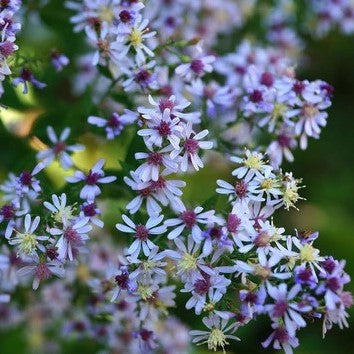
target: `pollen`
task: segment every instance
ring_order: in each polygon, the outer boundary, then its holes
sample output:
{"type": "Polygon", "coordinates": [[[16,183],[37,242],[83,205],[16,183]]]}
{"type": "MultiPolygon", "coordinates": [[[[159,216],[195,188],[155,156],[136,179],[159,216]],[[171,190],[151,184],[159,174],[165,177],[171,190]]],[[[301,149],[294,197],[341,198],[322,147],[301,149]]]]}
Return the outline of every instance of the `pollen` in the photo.
{"type": "Polygon", "coordinates": [[[21,234],[20,233],[16,236],[19,240],[19,251],[24,254],[29,255],[33,254],[38,243],[34,234],[27,233],[21,234]]]}
{"type": "Polygon", "coordinates": [[[244,161],[245,166],[252,169],[261,170],[262,166],[262,159],[256,155],[252,155],[248,157],[244,161]]]}
{"type": "Polygon", "coordinates": [[[103,7],[102,7],[99,14],[99,18],[103,21],[108,23],[112,23],[114,18],[114,14],[112,8],[107,6],[103,7]]]}
{"type": "Polygon", "coordinates": [[[142,284],[138,286],[138,292],[143,300],[145,301],[149,300],[152,296],[153,295],[153,291],[150,286],[142,284]]]}
{"type": "Polygon", "coordinates": [[[73,208],[70,206],[66,206],[66,207],[61,209],[54,213],[53,212],[53,217],[56,222],[61,222],[64,220],[69,221],[67,220],[71,220],[73,217],[73,208]]]}
{"type": "Polygon", "coordinates": [[[261,188],[265,190],[269,190],[274,187],[274,180],[270,178],[268,178],[264,179],[261,183],[261,188]]]}
{"type": "Polygon", "coordinates": [[[197,269],[197,259],[192,255],[188,253],[184,253],[180,262],[178,266],[182,272],[187,271],[189,271],[197,269]]]}
{"type": "Polygon", "coordinates": [[[274,108],[272,114],[272,118],[275,119],[279,118],[283,116],[287,108],[287,106],[283,104],[279,103],[278,103],[274,105],[274,108]]]}
{"type": "Polygon", "coordinates": [[[283,195],[283,200],[285,204],[285,208],[288,209],[296,203],[300,199],[298,192],[298,188],[296,185],[292,185],[288,187],[287,187],[283,195]]]}
{"type": "Polygon", "coordinates": [[[129,39],[131,43],[135,48],[140,46],[140,45],[142,42],[142,35],[143,35],[142,31],[141,31],[137,29],[132,29],[131,33],[130,34],[129,39]]]}
{"type": "Polygon", "coordinates": [[[209,351],[210,350],[214,350],[215,351],[219,349],[217,348],[222,348],[223,352],[225,352],[224,347],[229,344],[226,339],[226,337],[222,330],[221,330],[217,328],[214,328],[212,329],[207,342],[209,351]]]}
{"type": "Polygon", "coordinates": [[[311,262],[315,261],[316,257],[316,255],[318,252],[318,250],[313,247],[313,246],[309,244],[305,244],[302,248],[300,252],[300,257],[302,262],[311,262]]]}

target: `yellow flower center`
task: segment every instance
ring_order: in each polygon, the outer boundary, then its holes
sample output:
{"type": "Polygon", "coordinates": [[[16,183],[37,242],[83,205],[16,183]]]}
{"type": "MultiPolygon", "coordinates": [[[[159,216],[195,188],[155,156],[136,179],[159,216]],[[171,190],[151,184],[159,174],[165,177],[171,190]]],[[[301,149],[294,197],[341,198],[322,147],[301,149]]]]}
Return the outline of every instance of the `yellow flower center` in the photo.
{"type": "Polygon", "coordinates": [[[146,301],[150,299],[153,294],[153,290],[147,285],[140,284],[138,288],[138,292],[143,300],[146,301]]]}
{"type": "Polygon", "coordinates": [[[279,103],[277,104],[275,104],[272,114],[272,118],[275,119],[279,118],[283,116],[287,108],[287,106],[283,104],[279,103]]]}
{"type": "Polygon", "coordinates": [[[68,221],[72,219],[73,217],[73,210],[71,206],[66,206],[65,208],[61,209],[54,213],[53,212],[53,217],[56,222],[61,222],[64,220],[68,221]]]}
{"type": "Polygon", "coordinates": [[[311,262],[315,261],[318,250],[313,247],[313,246],[309,244],[305,244],[302,248],[300,252],[300,257],[302,262],[311,262]]]}
{"type": "Polygon", "coordinates": [[[197,258],[196,258],[192,255],[188,253],[184,253],[180,262],[178,265],[180,271],[189,271],[197,269],[197,258]]]}
{"type": "Polygon", "coordinates": [[[319,110],[314,106],[310,104],[305,104],[302,109],[303,113],[306,118],[312,118],[319,113],[319,110]]]}
{"type": "Polygon", "coordinates": [[[210,350],[214,350],[215,351],[219,348],[221,347],[223,351],[224,352],[225,352],[224,347],[229,344],[226,339],[225,335],[221,330],[217,328],[214,328],[212,329],[207,342],[209,351],[210,350]]]}
{"type": "Polygon", "coordinates": [[[32,255],[38,243],[37,239],[36,241],[36,236],[33,234],[27,233],[23,233],[25,234],[18,234],[19,240],[20,238],[19,249],[20,253],[26,254],[27,255],[32,255]]]}
{"type": "Polygon", "coordinates": [[[262,159],[260,158],[256,155],[251,155],[246,159],[244,160],[244,164],[249,168],[259,170],[262,168],[262,159]]]}
{"type": "Polygon", "coordinates": [[[107,22],[108,23],[112,23],[113,19],[114,19],[114,15],[113,10],[111,7],[105,6],[100,9],[99,18],[103,21],[107,22]]]}
{"type": "Polygon", "coordinates": [[[285,204],[286,209],[290,209],[288,208],[292,206],[300,199],[299,196],[298,191],[298,187],[294,185],[290,185],[285,191],[283,195],[283,199],[285,204]]]}
{"type": "Polygon", "coordinates": [[[271,178],[268,178],[264,179],[261,183],[261,188],[265,190],[269,190],[274,187],[274,182],[271,178]]]}
{"type": "Polygon", "coordinates": [[[211,302],[207,304],[203,307],[203,311],[206,312],[210,312],[214,311],[215,306],[214,303],[211,302]]]}
{"type": "Polygon", "coordinates": [[[131,33],[130,34],[129,39],[131,43],[135,48],[139,46],[142,42],[142,37],[143,33],[140,30],[136,29],[132,29],[131,33]]]}

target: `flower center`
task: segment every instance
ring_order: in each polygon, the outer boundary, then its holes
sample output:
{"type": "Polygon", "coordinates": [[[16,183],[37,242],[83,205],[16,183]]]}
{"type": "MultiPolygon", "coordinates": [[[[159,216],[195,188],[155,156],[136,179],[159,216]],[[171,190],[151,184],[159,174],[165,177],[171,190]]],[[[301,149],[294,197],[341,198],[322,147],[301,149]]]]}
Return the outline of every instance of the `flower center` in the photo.
{"type": "Polygon", "coordinates": [[[123,10],[119,13],[119,17],[120,19],[123,23],[127,23],[132,20],[132,16],[129,11],[125,10],[123,10]]]}
{"type": "Polygon", "coordinates": [[[39,278],[40,280],[44,280],[49,278],[51,274],[49,269],[47,265],[45,263],[41,263],[36,267],[35,272],[35,277],[39,278]]]}
{"type": "Polygon", "coordinates": [[[164,137],[166,137],[170,135],[171,133],[170,123],[165,121],[161,121],[160,125],[156,127],[156,128],[161,136],[164,137]]]}
{"type": "Polygon", "coordinates": [[[286,148],[284,147],[289,147],[291,142],[291,138],[288,136],[284,134],[282,134],[278,136],[277,139],[278,142],[281,147],[286,148]]]}
{"type": "Polygon", "coordinates": [[[154,153],[150,153],[148,159],[148,164],[150,164],[158,166],[162,163],[163,157],[162,155],[156,152],[152,152],[154,153]]]}
{"type": "Polygon", "coordinates": [[[31,173],[30,173],[27,171],[23,171],[20,176],[20,182],[24,185],[28,186],[31,185],[32,181],[32,177],[31,173]]]}
{"type": "Polygon", "coordinates": [[[174,102],[172,101],[168,98],[163,98],[159,100],[159,108],[161,112],[165,112],[163,111],[168,108],[168,109],[172,110],[174,107],[174,102]]]}
{"type": "Polygon", "coordinates": [[[121,126],[121,122],[120,122],[118,114],[114,113],[114,115],[113,113],[111,117],[107,122],[107,126],[111,127],[112,128],[119,128],[121,126]]]}
{"type": "Polygon", "coordinates": [[[33,234],[27,233],[23,233],[25,234],[19,234],[20,241],[19,246],[19,248],[20,252],[27,255],[31,255],[34,251],[38,243],[37,239],[36,241],[36,236],[33,234]]]}
{"type": "Polygon", "coordinates": [[[0,213],[4,218],[6,220],[11,220],[15,215],[15,210],[12,204],[7,204],[9,205],[5,205],[1,208],[0,213]]]}
{"type": "Polygon", "coordinates": [[[200,75],[203,73],[204,65],[202,61],[203,60],[198,59],[194,59],[191,63],[190,65],[191,69],[195,74],[200,75]]]}
{"type": "Polygon", "coordinates": [[[268,87],[271,87],[273,85],[274,81],[273,75],[269,72],[264,72],[261,76],[260,83],[268,87]]]}
{"type": "Polygon", "coordinates": [[[151,74],[148,70],[144,69],[140,69],[135,75],[135,81],[140,84],[147,84],[150,82],[151,76],[151,74]]]}
{"type": "Polygon", "coordinates": [[[213,350],[216,351],[217,349],[221,347],[223,350],[226,344],[227,345],[229,344],[226,339],[226,337],[222,330],[217,328],[213,328],[210,333],[209,337],[207,341],[208,347],[209,350],[213,350]]]}
{"type": "Polygon", "coordinates": [[[287,343],[289,340],[289,336],[287,331],[283,328],[277,328],[274,332],[274,339],[279,341],[281,343],[287,343]]]}
{"type": "Polygon", "coordinates": [[[251,169],[261,170],[262,166],[262,159],[257,155],[252,155],[245,159],[244,162],[245,166],[246,166],[251,169]]]}
{"type": "Polygon", "coordinates": [[[310,104],[305,104],[302,109],[302,112],[305,117],[306,118],[310,119],[316,116],[319,112],[319,111],[314,105],[310,104]]]}
{"type": "Polygon", "coordinates": [[[57,155],[58,155],[66,149],[66,145],[65,142],[61,141],[57,143],[56,143],[53,148],[54,153],[57,155]]]}
{"type": "Polygon", "coordinates": [[[250,100],[255,103],[259,103],[263,100],[263,96],[261,91],[256,89],[251,93],[250,98],[250,100]]]}
{"type": "Polygon", "coordinates": [[[80,235],[78,234],[76,230],[71,227],[69,227],[65,230],[64,235],[65,239],[66,238],[68,242],[72,244],[76,244],[79,243],[80,239],[80,235]]]}
{"type": "Polygon", "coordinates": [[[138,29],[133,28],[130,34],[129,39],[131,43],[135,48],[141,45],[142,41],[142,37],[143,33],[138,29]]]}
{"type": "Polygon", "coordinates": [[[95,185],[101,177],[101,174],[94,172],[93,173],[91,169],[89,172],[89,173],[86,178],[86,184],[91,185],[95,185]]]}
{"type": "Polygon", "coordinates": [[[82,208],[83,211],[85,216],[90,217],[92,217],[96,215],[96,207],[95,203],[89,203],[91,204],[84,205],[82,208]]]}
{"type": "Polygon", "coordinates": [[[254,243],[257,247],[265,247],[269,245],[270,239],[270,238],[267,232],[263,231],[256,236],[254,243]]]}
{"type": "Polygon", "coordinates": [[[302,262],[313,262],[316,258],[316,251],[317,251],[313,246],[309,244],[305,244],[302,248],[300,252],[300,257],[302,262]]]}
{"type": "Polygon", "coordinates": [[[229,214],[227,220],[227,227],[228,231],[233,233],[237,231],[241,223],[241,220],[234,214],[229,214]]]}
{"type": "Polygon", "coordinates": [[[187,153],[191,154],[191,155],[196,153],[197,152],[199,148],[199,144],[198,141],[192,138],[185,140],[184,146],[187,152],[187,153]]]}
{"type": "Polygon", "coordinates": [[[241,199],[245,198],[247,194],[247,183],[242,180],[241,181],[236,183],[234,188],[235,190],[236,195],[241,199]]]}
{"type": "Polygon", "coordinates": [[[273,313],[275,317],[282,317],[286,312],[288,308],[288,304],[287,302],[283,300],[280,300],[276,302],[274,306],[273,313]]]}
{"type": "Polygon", "coordinates": [[[146,241],[148,238],[149,232],[146,226],[139,224],[140,225],[136,225],[136,237],[142,241],[146,241]]]}
{"type": "Polygon", "coordinates": [[[192,228],[196,223],[196,213],[192,210],[187,210],[183,212],[182,212],[180,216],[180,217],[183,221],[187,227],[188,229],[192,229],[192,228]]]}
{"type": "Polygon", "coordinates": [[[210,283],[209,279],[198,279],[194,284],[194,290],[198,295],[202,295],[207,293],[208,292],[210,287],[210,283]]]}
{"type": "Polygon", "coordinates": [[[190,254],[185,252],[182,256],[182,258],[178,266],[179,267],[181,271],[187,271],[196,270],[197,268],[197,258],[190,254]]]}
{"type": "Polygon", "coordinates": [[[115,281],[119,287],[126,290],[127,288],[128,290],[129,278],[129,274],[127,273],[122,273],[122,274],[115,276],[115,281]]]}
{"type": "Polygon", "coordinates": [[[0,45],[0,52],[4,57],[8,57],[10,55],[14,52],[14,44],[12,42],[6,41],[0,45]]]}

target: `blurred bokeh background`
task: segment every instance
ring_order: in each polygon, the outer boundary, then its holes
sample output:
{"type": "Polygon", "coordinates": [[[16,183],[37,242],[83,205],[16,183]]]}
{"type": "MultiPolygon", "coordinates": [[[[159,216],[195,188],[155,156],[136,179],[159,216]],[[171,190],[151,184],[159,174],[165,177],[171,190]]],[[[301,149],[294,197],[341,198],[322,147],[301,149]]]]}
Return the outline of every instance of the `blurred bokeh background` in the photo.
{"type": "MultiPolygon", "coordinates": [[[[302,54],[306,59],[297,69],[301,78],[326,80],[335,87],[333,105],[329,112],[328,126],[324,129],[320,140],[311,140],[307,151],[295,151],[295,162],[284,166],[285,170],[293,171],[295,176],[302,177],[306,187],[301,193],[306,199],[298,204],[300,211],[293,210],[279,214],[275,221],[286,226],[290,233],[294,228],[318,230],[321,234],[317,244],[323,254],[331,254],[335,257],[347,259],[347,271],[354,278],[354,107],[354,37],[344,36],[338,33],[332,33],[322,40],[311,40],[302,54]]],[[[89,153],[84,156],[90,164],[99,154],[109,159],[109,168],[117,167],[117,158],[125,155],[124,139],[120,142],[107,143],[90,135],[86,120],[88,115],[92,114],[93,104],[89,88],[81,97],[72,96],[70,87],[75,74],[75,65],[71,65],[59,76],[45,64],[39,64],[38,77],[50,83],[47,90],[32,92],[26,97],[6,83],[3,102],[11,108],[6,111],[0,110],[0,175],[1,181],[10,170],[19,171],[34,166],[35,144],[32,139],[33,133],[40,138],[45,138],[45,127],[50,124],[59,129],[65,126],[71,126],[75,137],[79,132],[89,149],[89,153]]],[[[40,21],[30,12],[26,18],[19,44],[31,59],[34,54],[45,57],[55,46],[70,58],[85,49],[83,36],[73,34],[67,11],[61,7],[59,11],[47,5],[42,12],[40,21]]],[[[341,331],[335,327],[323,341],[321,323],[315,323],[300,332],[300,347],[295,351],[300,354],[352,353],[354,346],[354,312],[351,310],[350,328],[341,331]]],[[[204,201],[210,197],[215,189],[215,180],[228,172],[219,161],[210,161],[209,166],[197,174],[188,178],[188,187],[185,193],[185,200],[204,201]]],[[[263,350],[259,343],[269,334],[269,324],[258,321],[240,329],[239,334],[242,340],[229,349],[229,353],[267,353],[273,350],[263,350]]],[[[23,329],[0,330],[0,354],[21,354],[30,352],[29,342],[41,339],[25,337],[23,329]]],[[[63,353],[94,353],[98,349],[86,340],[63,343],[63,353]]],[[[177,314],[191,325],[191,318],[180,303],[177,314]]],[[[55,186],[54,171],[47,170],[48,174],[55,186]]],[[[117,216],[113,214],[111,224],[117,220],[117,216]]],[[[354,291],[353,283],[348,290],[354,291]]],[[[200,348],[197,353],[205,352],[200,348]]]]}

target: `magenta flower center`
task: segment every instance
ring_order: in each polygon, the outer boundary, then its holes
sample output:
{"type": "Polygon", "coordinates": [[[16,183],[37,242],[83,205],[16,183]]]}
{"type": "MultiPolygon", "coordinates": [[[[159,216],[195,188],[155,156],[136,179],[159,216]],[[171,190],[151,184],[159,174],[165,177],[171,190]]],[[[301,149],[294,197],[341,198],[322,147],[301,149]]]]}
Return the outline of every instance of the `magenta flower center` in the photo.
{"type": "Polygon", "coordinates": [[[235,187],[235,192],[237,196],[241,199],[245,198],[247,194],[247,183],[242,180],[241,181],[236,183],[234,189],[235,187]]]}
{"type": "Polygon", "coordinates": [[[27,171],[23,171],[21,174],[20,178],[20,182],[24,185],[28,186],[31,185],[32,181],[32,177],[31,173],[30,173],[27,171]]]}
{"type": "Polygon", "coordinates": [[[123,10],[119,13],[119,17],[120,19],[123,23],[127,23],[132,20],[132,16],[129,11],[125,10],[123,10]]]}
{"type": "Polygon", "coordinates": [[[289,336],[287,331],[283,328],[277,328],[274,332],[274,339],[279,341],[281,343],[287,343],[289,340],[289,336]]]}
{"type": "Polygon", "coordinates": [[[341,285],[338,279],[339,278],[333,277],[331,278],[329,278],[326,283],[328,288],[334,292],[338,291],[340,289],[341,285]]]}
{"type": "Polygon", "coordinates": [[[91,170],[90,170],[86,178],[86,184],[90,185],[94,185],[97,184],[98,180],[101,178],[101,174],[94,172],[91,170]]]}
{"type": "Polygon", "coordinates": [[[6,220],[11,220],[15,215],[15,210],[12,204],[9,204],[5,205],[1,208],[0,213],[4,218],[6,220]]]}
{"type": "Polygon", "coordinates": [[[143,69],[141,70],[135,74],[135,81],[140,84],[147,84],[149,81],[151,77],[151,73],[147,70],[143,69]]]}
{"type": "Polygon", "coordinates": [[[152,188],[156,190],[162,189],[165,188],[166,184],[166,180],[162,177],[158,177],[160,178],[155,182],[152,183],[152,188]]]}
{"type": "Polygon", "coordinates": [[[172,101],[168,98],[163,98],[159,100],[159,108],[161,112],[164,112],[165,109],[170,109],[171,111],[174,107],[174,102],[172,101]]]}
{"type": "Polygon", "coordinates": [[[264,72],[261,76],[260,83],[268,87],[271,87],[273,85],[274,81],[273,75],[269,72],[264,72]]]}
{"type": "Polygon", "coordinates": [[[147,341],[151,339],[153,334],[153,332],[143,328],[144,329],[141,329],[139,333],[143,341],[147,341]]]}
{"type": "Polygon", "coordinates": [[[198,59],[194,59],[191,63],[190,65],[191,69],[195,74],[200,75],[203,73],[204,65],[202,61],[203,60],[198,59]]]}
{"type": "Polygon", "coordinates": [[[139,190],[139,194],[143,196],[143,197],[147,197],[151,194],[152,190],[152,188],[150,187],[146,187],[146,188],[139,190]]]}
{"type": "Polygon", "coordinates": [[[30,81],[32,78],[32,73],[29,69],[23,68],[21,74],[22,79],[26,81],[30,81]]]}
{"type": "Polygon", "coordinates": [[[71,227],[69,227],[65,230],[64,235],[65,239],[66,238],[68,242],[72,244],[76,244],[79,243],[80,239],[80,236],[76,230],[71,227]]]}
{"type": "Polygon", "coordinates": [[[40,280],[44,280],[49,278],[51,274],[49,269],[47,265],[45,263],[41,263],[36,267],[35,272],[35,277],[39,278],[40,280]]]}
{"type": "Polygon", "coordinates": [[[191,155],[196,153],[197,152],[199,148],[199,144],[198,141],[192,138],[185,140],[184,146],[187,152],[187,153],[191,154],[191,155]]]}
{"type": "Polygon", "coordinates": [[[124,289],[128,289],[129,281],[129,277],[128,273],[123,273],[119,275],[118,274],[115,278],[115,281],[120,288],[124,289]]]}
{"type": "Polygon", "coordinates": [[[250,100],[255,103],[259,103],[263,100],[263,96],[261,91],[256,89],[251,93],[250,98],[250,100]]]}
{"type": "Polygon", "coordinates": [[[275,317],[282,317],[286,312],[288,308],[288,304],[287,302],[283,300],[280,300],[276,302],[274,306],[273,313],[275,317]]]}
{"type": "Polygon", "coordinates": [[[236,232],[238,229],[241,223],[241,220],[234,214],[229,214],[227,219],[227,223],[226,225],[229,232],[236,232]]]}
{"type": "Polygon", "coordinates": [[[148,159],[148,163],[154,165],[159,166],[162,162],[163,158],[162,155],[156,152],[152,152],[154,153],[150,153],[148,159]]]}
{"type": "Polygon", "coordinates": [[[120,127],[122,123],[119,120],[119,116],[116,114],[112,114],[111,118],[107,121],[107,126],[112,128],[116,128],[120,127]]]}
{"type": "Polygon", "coordinates": [[[156,128],[161,136],[164,137],[166,137],[170,135],[171,133],[170,123],[165,121],[161,121],[160,125],[156,127],[156,128]]]}
{"type": "Polygon", "coordinates": [[[10,55],[14,52],[14,44],[12,42],[6,41],[0,45],[0,52],[4,57],[8,57],[10,55]]]}
{"type": "Polygon", "coordinates": [[[95,203],[91,203],[83,206],[82,209],[84,213],[84,215],[88,217],[92,217],[96,215],[96,207],[95,203]]]}
{"type": "Polygon", "coordinates": [[[56,143],[53,148],[54,153],[57,155],[58,155],[66,149],[66,145],[65,142],[61,141],[57,143],[56,143]]]}
{"type": "Polygon", "coordinates": [[[192,210],[187,210],[183,212],[182,212],[180,216],[180,217],[187,227],[188,229],[192,229],[192,228],[196,223],[196,213],[192,210]]]}
{"type": "Polygon", "coordinates": [[[136,225],[136,236],[139,240],[144,241],[146,241],[148,238],[149,232],[145,225],[138,224],[140,225],[136,225]]]}
{"type": "Polygon", "coordinates": [[[198,279],[194,284],[194,290],[198,295],[202,295],[207,293],[208,292],[210,287],[210,283],[209,279],[198,279]]]}

